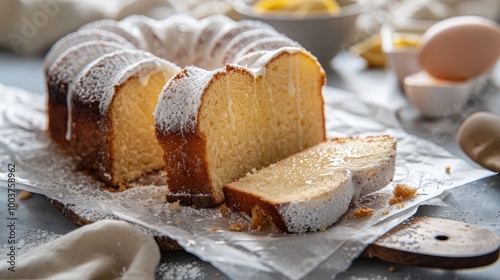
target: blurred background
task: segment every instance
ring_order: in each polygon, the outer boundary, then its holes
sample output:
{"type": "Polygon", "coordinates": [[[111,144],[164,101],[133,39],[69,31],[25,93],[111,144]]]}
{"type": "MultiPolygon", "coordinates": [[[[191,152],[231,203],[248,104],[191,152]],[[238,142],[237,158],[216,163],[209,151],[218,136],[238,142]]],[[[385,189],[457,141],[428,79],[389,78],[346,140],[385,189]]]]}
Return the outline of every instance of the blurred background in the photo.
{"type": "Polygon", "coordinates": [[[101,19],[112,19],[119,20],[133,14],[141,14],[160,19],[175,13],[187,13],[196,18],[201,18],[215,14],[225,14],[234,19],[248,18],[257,19],[268,22],[276,28],[305,46],[324,61],[327,59],[318,45],[329,49],[328,56],[333,56],[342,48],[347,49],[352,46],[356,46],[354,51],[368,59],[370,66],[381,66],[384,60],[376,57],[377,40],[376,36],[384,24],[394,22],[419,25],[423,23],[431,23],[450,17],[467,14],[478,15],[498,21],[500,12],[500,1],[496,0],[312,0],[308,1],[288,0],[255,1],[227,0],[61,0],[8,0],[0,2],[0,48],[22,55],[40,55],[45,53],[56,40],[89,22],[101,19]],[[247,7],[257,5],[261,12],[247,7]],[[298,29],[293,25],[298,22],[302,27],[298,29]],[[307,4],[296,4],[300,2],[307,2],[307,4]]]}
{"type": "MultiPolygon", "coordinates": [[[[236,20],[253,19],[265,22],[299,43],[316,56],[328,74],[329,85],[355,92],[387,92],[388,88],[373,89],[380,76],[394,78],[397,88],[402,91],[404,77],[421,70],[418,61],[418,55],[422,35],[432,25],[445,19],[465,15],[476,15],[495,22],[500,22],[500,1],[495,0],[184,0],[0,0],[0,64],[9,65],[0,69],[0,82],[21,87],[34,92],[43,93],[43,77],[37,72],[33,81],[27,84],[22,76],[17,75],[15,69],[32,69],[39,71],[41,60],[53,44],[61,37],[76,30],[86,23],[102,19],[120,20],[134,14],[140,14],[159,19],[178,13],[188,14],[199,19],[216,14],[224,14],[236,20]],[[367,81],[363,82],[364,70],[377,70],[369,73],[367,81]]],[[[468,94],[464,94],[460,102],[464,103],[468,94]]],[[[455,92],[457,88],[445,89],[455,92]]]]}

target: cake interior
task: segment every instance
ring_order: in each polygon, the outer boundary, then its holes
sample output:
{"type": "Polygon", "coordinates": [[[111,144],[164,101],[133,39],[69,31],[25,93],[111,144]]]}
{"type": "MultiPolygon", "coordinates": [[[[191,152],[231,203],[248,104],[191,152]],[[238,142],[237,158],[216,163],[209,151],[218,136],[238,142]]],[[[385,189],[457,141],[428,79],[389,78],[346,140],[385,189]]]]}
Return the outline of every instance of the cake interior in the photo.
{"type": "Polygon", "coordinates": [[[243,192],[249,193],[273,204],[280,204],[309,199],[320,196],[331,191],[341,184],[345,183],[346,177],[338,175],[346,172],[346,168],[340,165],[332,164],[334,160],[329,152],[328,143],[323,143],[305,151],[262,169],[251,173],[239,180],[229,184],[229,188],[243,192]]]}
{"type": "Polygon", "coordinates": [[[217,201],[222,201],[224,197],[222,190],[223,185],[243,176],[254,168],[259,169],[295,153],[324,141],[325,137],[324,131],[323,102],[321,95],[317,96],[323,84],[323,73],[319,70],[316,62],[309,56],[301,52],[293,53],[283,52],[266,65],[265,74],[256,76],[243,68],[236,68],[216,78],[205,93],[199,116],[199,130],[206,142],[207,147],[206,154],[210,180],[215,191],[214,196],[217,201]]]}
{"type": "Polygon", "coordinates": [[[112,177],[114,182],[128,182],[136,179],[150,172],[163,168],[164,164],[162,156],[162,150],[154,136],[154,118],[153,114],[158,100],[158,96],[166,82],[164,74],[160,72],[156,72],[150,76],[146,83],[136,76],[132,77],[118,89],[112,103],[112,110],[110,110],[112,124],[111,135],[111,156],[113,157],[112,166],[112,177]]]}
{"type": "Polygon", "coordinates": [[[384,141],[385,137],[375,138],[342,138],[335,141],[322,143],[260,170],[249,174],[236,182],[228,184],[228,188],[252,194],[274,204],[280,204],[314,198],[330,191],[344,181],[338,174],[347,170],[354,172],[362,170],[368,170],[388,159],[394,148],[392,141],[384,141]]]}

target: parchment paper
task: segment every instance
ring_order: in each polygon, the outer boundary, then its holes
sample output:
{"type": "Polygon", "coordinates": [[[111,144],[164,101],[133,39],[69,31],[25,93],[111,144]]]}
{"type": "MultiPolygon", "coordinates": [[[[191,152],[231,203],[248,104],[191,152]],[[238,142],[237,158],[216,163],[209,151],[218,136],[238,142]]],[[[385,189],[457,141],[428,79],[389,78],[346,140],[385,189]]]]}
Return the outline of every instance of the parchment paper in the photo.
{"type": "Polygon", "coordinates": [[[249,218],[239,213],[223,213],[218,209],[198,209],[184,207],[180,210],[163,201],[168,190],[162,172],[144,179],[132,188],[122,192],[110,192],[92,179],[74,170],[72,160],[61,153],[45,134],[46,120],[44,97],[0,84],[0,186],[7,187],[8,163],[16,163],[16,188],[45,195],[60,202],[83,218],[93,221],[109,218],[126,220],[155,236],[167,236],[174,239],[186,250],[211,263],[227,276],[236,279],[304,279],[330,278],[345,270],[366,246],[393,227],[414,214],[419,204],[436,202],[443,191],[492,174],[488,171],[449,153],[444,149],[424,139],[408,134],[401,129],[391,112],[361,102],[354,94],[329,87],[324,90],[328,136],[390,134],[398,140],[397,165],[394,181],[382,190],[362,197],[335,225],[323,232],[298,235],[280,233],[274,230],[256,232],[252,231],[234,232],[227,230],[231,223],[249,224],[249,218]],[[404,183],[418,188],[418,196],[399,204],[389,205],[388,200],[396,183],[404,183]],[[353,209],[362,205],[376,209],[374,216],[360,218],[352,218],[353,209]],[[448,166],[452,172],[445,172],[448,166]]]}

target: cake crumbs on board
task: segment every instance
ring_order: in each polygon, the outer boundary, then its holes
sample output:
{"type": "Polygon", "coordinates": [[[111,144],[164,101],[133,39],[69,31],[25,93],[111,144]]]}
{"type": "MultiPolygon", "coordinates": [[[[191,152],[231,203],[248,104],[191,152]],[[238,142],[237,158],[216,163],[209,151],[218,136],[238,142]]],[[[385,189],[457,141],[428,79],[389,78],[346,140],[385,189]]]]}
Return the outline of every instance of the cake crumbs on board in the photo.
{"type": "Polygon", "coordinates": [[[219,209],[222,214],[226,214],[230,211],[229,210],[228,206],[224,203],[221,205],[220,205],[219,209]]]}
{"type": "Polygon", "coordinates": [[[417,194],[417,188],[412,187],[405,184],[397,184],[394,189],[393,192],[393,197],[390,198],[389,203],[391,205],[396,204],[408,199],[415,197],[417,194]]]}
{"type": "Polygon", "coordinates": [[[373,215],[375,211],[374,209],[365,206],[361,206],[361,207],[356,208],[351,216],[353,218],[359,218],[373,215]]]}
{"type": "Polygon", "coordinates": [[[397,271],[396,267],[392,266],[391,265],[388,269],[388,272],[394,273],[392,272],[397,272],[397,271]]]}
{"type": "Polygon", "coordinates": [[[447,174],[451,174],[451,165],[450,167],[449,165],[445,167],[446,172],[447,174]]]}
{"type": "Polygon", "coordinates": [[[22,200],[28,199],[33,196],[32,195],[30,192],[26,191],[23,191],[23,190],[19,192],[18,197],[21,201],[22,200]]]}
{"type": "Polygon", "coordinates": [[[229,231],[239,232],[243,231],[247,229],[246,225],[245,225],[241,223],[234,223],[229,226],[229,231]]]}
{"type": "Polygon", "coordinates": [[[182,206],[181,206],[179,201],[175,201],[175,202],[169,204],[169,209],[173,211],[180,211],[182,210],[182,206]]]}

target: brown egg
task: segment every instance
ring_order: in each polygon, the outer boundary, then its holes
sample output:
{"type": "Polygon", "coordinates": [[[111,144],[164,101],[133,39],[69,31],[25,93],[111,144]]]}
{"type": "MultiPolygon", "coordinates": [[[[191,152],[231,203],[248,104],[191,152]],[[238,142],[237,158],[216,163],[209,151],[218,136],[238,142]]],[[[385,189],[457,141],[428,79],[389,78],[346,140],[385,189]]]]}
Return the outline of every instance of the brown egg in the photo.
{"type": "Polygon", "coordinates": [[[440,79],[457,81],[466,80],[483,74],[492,68],[497,62],[500,55],[500,33],[499,26],[493,21],[482,17],[474,16],[460,16],[441,21],[430,27],[425,33],[422,38],[422,44],[419,56],[419,60],[421,67],[431,75],[440,79]]]}

